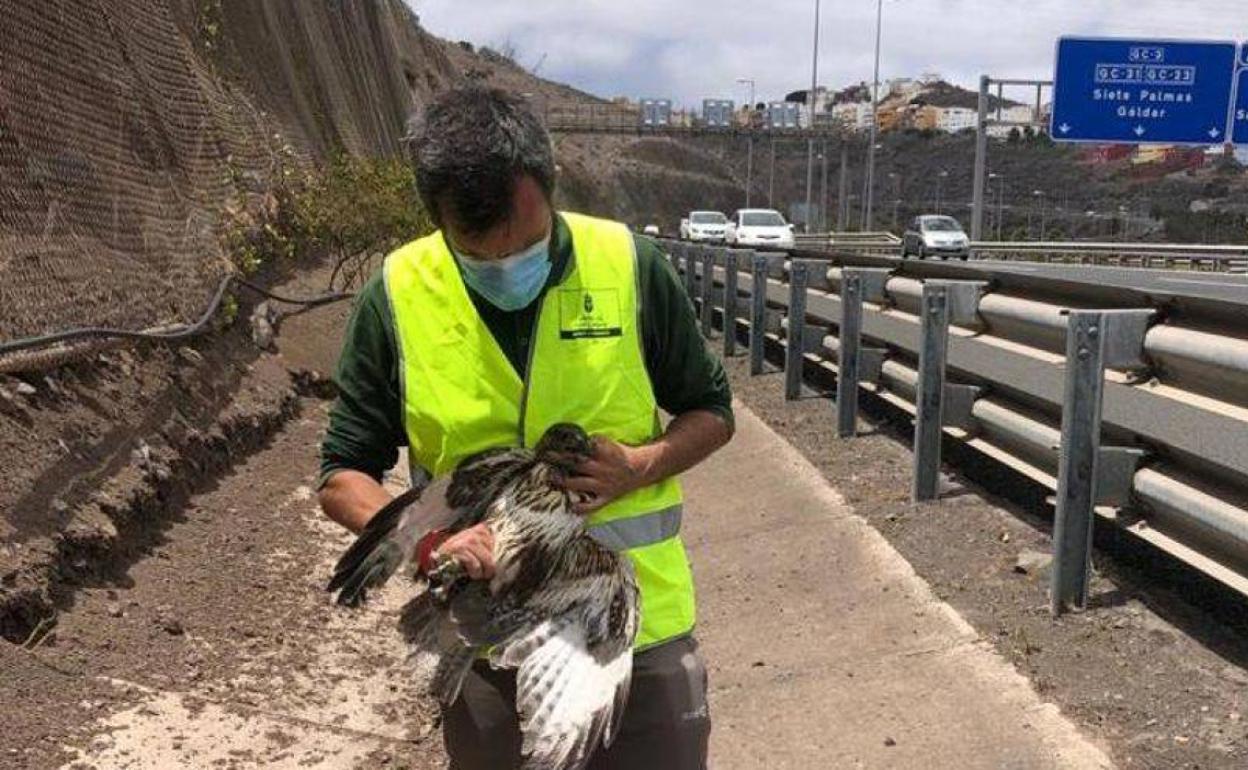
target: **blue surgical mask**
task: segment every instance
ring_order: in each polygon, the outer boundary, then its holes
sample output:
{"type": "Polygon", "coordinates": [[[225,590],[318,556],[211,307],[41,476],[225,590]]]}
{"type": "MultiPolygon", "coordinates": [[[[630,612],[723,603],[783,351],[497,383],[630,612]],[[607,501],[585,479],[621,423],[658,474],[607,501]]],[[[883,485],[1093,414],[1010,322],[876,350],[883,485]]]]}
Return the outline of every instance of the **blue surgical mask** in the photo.
{"type": "Polygon", "coordinates": [[[484,260],[453,252],[458,263],[465,283],[492,304],[503,311],[515,311],[528,306],[540,293],[549,277],[551,266],[549,255],[550,235],[542,240],[518,253],[496,260],[484,260]]]}

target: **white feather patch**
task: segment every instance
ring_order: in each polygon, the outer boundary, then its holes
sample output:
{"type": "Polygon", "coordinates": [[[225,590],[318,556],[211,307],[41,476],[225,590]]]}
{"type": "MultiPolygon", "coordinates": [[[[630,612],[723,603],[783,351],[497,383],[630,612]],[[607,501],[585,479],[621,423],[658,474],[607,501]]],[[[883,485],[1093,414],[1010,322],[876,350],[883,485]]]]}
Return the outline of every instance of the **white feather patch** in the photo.
{"type": "Polygon", "coordinates": [[[602,664],[588,651],[583,627],[564,618],[544,622],[523,638],[509,645],[499,662],[520,660],[517,682],[517,706],[520,716],[526,769],[570,769],[582,767],[603,743],[609,726],[619,722],[612,718],[617,705],[623,708],[631,676],[632,650],[628,644],[619,656],[602,664]]]}

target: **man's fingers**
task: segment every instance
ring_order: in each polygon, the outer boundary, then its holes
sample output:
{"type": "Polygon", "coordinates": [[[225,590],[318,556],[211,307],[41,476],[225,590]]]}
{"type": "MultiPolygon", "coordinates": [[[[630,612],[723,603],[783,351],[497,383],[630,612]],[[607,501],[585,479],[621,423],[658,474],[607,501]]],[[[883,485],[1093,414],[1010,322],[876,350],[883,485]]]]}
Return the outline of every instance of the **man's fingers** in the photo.
{"type": "Polygon", "coordinates": [[[479,576],[473,576],[477,579],[487,578],[492,577],[494,570],[494,558],[492,548],[487,546],[482,543],[473,543],[469,545],[468,551],[477,562],[480,568],[480,572],[479,576]]]}
{"type": "Polygon", "coordinates": [[[569,491],[589,493],[596,496],[601,495],[606,486],[598,478],[590,476],[571,476],[564,479],[564,488],[569,491]]]}
{"type": "Polygon", "coordinates": [[[608,466],[599,460],[593,458],[582,460],[576,467],[577,474],[584,476],[592,476],[597,477],[602,476],[605,471],[608,470],[608,466]]]}
{"type": "Polygon", "coordinates": [[[585,515],[590,514],[604,507],[606,501],[600,496],[592,496],[585,500],[574,504],[574,511],[581,515],[585,515]]]}
{"type": "Polygon", "coordinates": [[[482,566],[476,555],[469,550],[465,548],[457,550],[453,555],[463,567],[465,571],[472,580],[480,580],[483,571],[482,566]]]}

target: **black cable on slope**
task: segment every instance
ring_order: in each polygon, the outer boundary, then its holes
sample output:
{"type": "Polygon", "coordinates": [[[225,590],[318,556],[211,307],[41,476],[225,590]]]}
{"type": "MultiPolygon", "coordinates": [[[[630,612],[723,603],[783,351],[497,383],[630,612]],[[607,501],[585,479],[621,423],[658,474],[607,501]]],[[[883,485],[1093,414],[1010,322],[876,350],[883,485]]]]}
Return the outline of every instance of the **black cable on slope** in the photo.
{"type": "Polygon", "coordinates": [[[86,327],[9,341],[0,342],[0,356],[12,353],[55,344],[85,339],[103,339],[116,338],[167,341],[183,339],[197,335],[205,328],[219,309],[231,283],[235,283],[267,298],[280,302],[311,307],[327,304],[351,298],[354,293],[344,292],[331,293],[312,298],[292,298],[277,294],[238,276],[228,275],[221,280],[208,307],[194,324],[164,331],[136,331],[103,327],[86,327]]]}

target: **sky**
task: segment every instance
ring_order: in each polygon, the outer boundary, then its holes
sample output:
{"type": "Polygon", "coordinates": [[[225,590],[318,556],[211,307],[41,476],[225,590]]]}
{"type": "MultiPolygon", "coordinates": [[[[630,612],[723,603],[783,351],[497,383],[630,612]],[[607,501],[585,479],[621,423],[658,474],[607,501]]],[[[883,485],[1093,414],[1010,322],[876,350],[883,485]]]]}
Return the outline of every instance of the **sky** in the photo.
{"type": "MultiPolygon", "coordinates": [[[[539,75],[603,96],[672,98],[680,107],[700,105],[702,98],[749,99],[749,86],[735,82],[741,77],[755,80],[757,102],[780,98],[792,91],[810,87],[815,0],[408,0],[427,30],[441,37],[497,47],[513,47],[519,64],[531,69],[541,61],[539,75]]],[[[880,79],[934,72],[965,87],[976,88],[981,73],[998,78],[1051,79],[1055,42],[1062,35],[1248,41],[1248,0],[885,0],[880,79]]],[[[819,85],[841,86],[872,79],[876,3],[871,0],[822,0],[819,55],[819,85]]]]}

